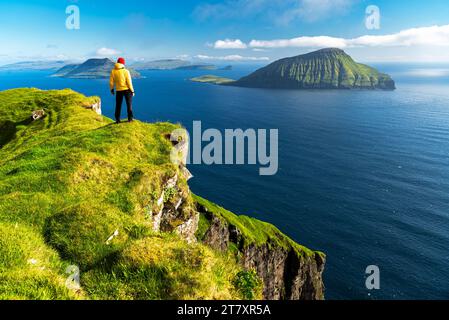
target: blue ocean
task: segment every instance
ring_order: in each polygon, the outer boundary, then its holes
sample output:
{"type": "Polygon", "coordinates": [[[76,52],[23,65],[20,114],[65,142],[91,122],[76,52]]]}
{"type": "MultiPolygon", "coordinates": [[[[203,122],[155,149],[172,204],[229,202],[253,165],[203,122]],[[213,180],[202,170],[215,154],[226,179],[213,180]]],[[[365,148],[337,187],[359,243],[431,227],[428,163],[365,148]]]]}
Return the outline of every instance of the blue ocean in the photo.
{"type": "MultiPolygon", "coordinates": [[[[325,252],[328,258],[325,275],[326,299],[449,299],[449,66],[387,64],[374,66],[391,74],[396,81],[398,89],[394,92],[372,91],[303,91],[252,89],[217,86],[190,82],[189,78],[210,73],[206,71],[151,71],[144,73],[146,79],[136,80],[135,116],[142,121],[169,121],[182,124],[190,129],[194,120],[201,120],[203,129],[279,129],[279,173],[274,176],[259,176],[259,166],[217,166],[195,165],[189,166],[195,177],[189,184],[194,192],[236,213],[249,215],[272,223],[295,240],[313,249],[325,252]],[[381,290],[370,291],[365,287],[366,268],[371,265],[379,266],[381,274],[381,290]]],[[[75,80],[51,78],[46,72],[0,73],[0,90],[19,87],[37,87],[43,89],[71,88],[87,95],[102,96],[104,114],[112,118],[114,111],[114,102],[105,80],[75,80]]],[[[233,71],[217,71],[212,73],[236,79],[254,70],[259,66],[236,66],[233,71]]]]}

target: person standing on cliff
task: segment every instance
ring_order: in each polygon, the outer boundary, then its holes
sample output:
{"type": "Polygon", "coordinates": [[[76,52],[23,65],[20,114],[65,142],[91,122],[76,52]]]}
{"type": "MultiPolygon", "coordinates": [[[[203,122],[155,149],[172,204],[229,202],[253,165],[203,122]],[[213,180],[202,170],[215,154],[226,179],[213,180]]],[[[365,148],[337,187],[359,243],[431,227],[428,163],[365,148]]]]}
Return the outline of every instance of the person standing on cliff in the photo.
{"type": "Polygon", "coordinates": [[[128,117],[129,122],[133,122],[134,116],[133,118],[132,101],[135,93],[130,72],[125,67],[125,58],[119,58],[114,68],[111,72],[110,81],[110,87],[112,95],[116,94],[116,104],[115,117],[117,125],[121,122],[121,113],[123,98],[126,100],[128,117]]]}

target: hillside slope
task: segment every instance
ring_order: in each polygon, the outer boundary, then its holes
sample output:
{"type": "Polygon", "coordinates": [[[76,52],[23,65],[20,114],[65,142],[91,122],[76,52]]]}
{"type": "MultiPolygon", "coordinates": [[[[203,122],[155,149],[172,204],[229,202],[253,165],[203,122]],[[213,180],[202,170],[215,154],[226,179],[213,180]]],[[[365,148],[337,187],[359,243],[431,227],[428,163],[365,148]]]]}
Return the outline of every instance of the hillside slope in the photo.
{"type": "Polygon", "coordinates": [[[113,121],[89,110],[100,103],[97,97],[88,98],[71,90],[43,91],[36,89],[16,89],[0,92],[0,229],[0,299],[295,299],[322,299],[324,295],[322,279],[325,257],[322,253],[311,251],[295,243],[271,225],[246,217],[239,217],[190,193],[184,168],[170,163],[171,145],[166,136],[179,126],[167,123],[147,124],[138,121],[117,126],[113,121]],[[66,269],[70,264],[80,268],[81,288],[68,288],[66,269]],[[30,116],[35,110],[43,110],[46,116],[33,121],[30,116]]]}
{"type": "Polygon", "coordinates": [[[230,83],[225,85],[261,88],[296,89],[371,89],[394,90],[396,85],[389,75],[381,73],[375,69],[365,65],[357,63],[348,55],[344,51],[339,49],[329,48],[298,56],[279,60],[235,82],[230,83]]]}

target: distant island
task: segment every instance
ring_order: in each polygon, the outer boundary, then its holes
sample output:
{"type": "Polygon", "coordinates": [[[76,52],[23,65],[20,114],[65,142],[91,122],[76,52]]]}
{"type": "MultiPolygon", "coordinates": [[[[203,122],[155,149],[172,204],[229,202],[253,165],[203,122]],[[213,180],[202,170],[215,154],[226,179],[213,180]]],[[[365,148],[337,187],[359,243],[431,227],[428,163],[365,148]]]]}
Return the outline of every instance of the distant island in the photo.
{"type": "MultiPolygon", "coordinates": [[[[107,58],[103,59],[90,59],[81,64],[73,64],[67,65],[55,72],[52,76],[55,77],[71,78],[78,79],[102,79],[109,78],[111,71],[114,67],[115,63],[111,60],[107,58]]],[[[141,74],[133,69],[131,68],[127,68],[130,72],[133,78],[141,78],[141,74]]]]}
{"type": "Polygon", "coordinates": [[[67,65],[67,61],[26,61],[0,66],[0,71],[53,71],[57,70],[66,65],[67,65]]]}
{"type": "Polygon", "coordinates": [[[235,82],[235,80],[222,77],[220,77],[212,75],[207,75],[203,76],[197,77],[190,79],[190,80],[194,82],[207,83],[215,84],[219,85],[233,83],[235,82]]]}
{"type": "Polygon", "coordinates": [[[182,67],[190,66],[192,64],[188,61],[177,59],[163,59],[165,60],[145,61],[137,62],[132,64],[131,66],[133,69],[142,71],[147,70],[173,70],[182,67]]]}
{"type": "Polygon", "coordinates": [[[363,64],[356,63],[350,56],[340,49],[329,48],[302,55],[282,59],[272,63],[239,80],[235,81],[228,79],[214,76],[210,76],[191,79],[192,81],[224,85],[254,88],[297,89],[367,89],[396,90],[395,81],[388,75],[380,72],[373,68],[363,64]]]}
{"type": "MultiPolygon", "coordinates": [[[[0,66],[0,71],[8,72],[27,71],[48,71],[53,72],[52,77],[80,78],[90,79],[101,78],[105,78],[109,77],[109,69],[113,68],[114,62],[107,58],[97,58],[88,60],[83,63],[78,63],[67,61],[26,61],[0,66]]],[[[141,77],[139,71],[156,71],[179,70],[224,70],[226,71],[234,69],[231,65],[220,67],[213,64],[199,63],[194,63],[179,59],[162,59],[164,60],[144,61],[134,62],[127,67],[135,78],[141,77]]]]}
{"type": "Polygon", "coordinates": [[[208,64],[199,64],[195,65],[191,65],[177,68],[176,70],[217,70],[218,68],[217,66],[208,64]]]}
{"type": "MultiPolygon", "coordinates": [[[[140,71],[161,70],[217,70],[218,68],[217,66],[210,64],[193,64],[188,61],[177,59],[165,59],[163,60],[147,61],[137,62],[132,64],[131,67],[136,70],[140,71]]],[[[229,67],[224,68],[230,68],[229,67]]]]}

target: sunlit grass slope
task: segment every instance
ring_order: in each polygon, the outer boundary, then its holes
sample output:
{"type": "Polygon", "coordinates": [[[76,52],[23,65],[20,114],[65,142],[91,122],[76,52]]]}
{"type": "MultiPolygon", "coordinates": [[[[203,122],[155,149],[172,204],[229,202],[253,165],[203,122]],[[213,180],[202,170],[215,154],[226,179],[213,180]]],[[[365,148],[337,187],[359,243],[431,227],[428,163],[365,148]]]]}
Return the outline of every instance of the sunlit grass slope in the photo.
{"type": "MultiPolygon", "coordinates": [[[[169,123],[146,124],[138,121],[115,126],[110,120],[84,108],[98,101],[96,97],[88,98],[71,90],[43,91],[36,89],[16,89],[0,92],[0,299],[236,299],[260,297],[260,288],[242,288],[242,269],[231,255],[218,253],[201,244],[189,244],[173,234],[154,234],[148,213],[156,204],[165,183],[180,170],[169,161],[171,145],[165,136],[178,126],[169,123]],[[66,268],[70,265],[79,266],[81,271],[81,290],[74,291],[66,287],[66,268]],[[31,112],[44,109],[46,117],[36,121],[30,121],[31,112]],[[107,241],[117,230],[119,235],[107,241]]],[[[188,188],[185,181],[180,181],[181,187],[188,188]]]]}

